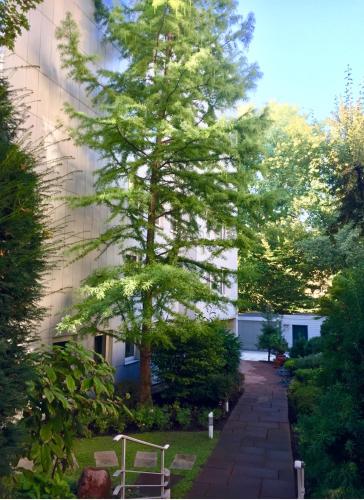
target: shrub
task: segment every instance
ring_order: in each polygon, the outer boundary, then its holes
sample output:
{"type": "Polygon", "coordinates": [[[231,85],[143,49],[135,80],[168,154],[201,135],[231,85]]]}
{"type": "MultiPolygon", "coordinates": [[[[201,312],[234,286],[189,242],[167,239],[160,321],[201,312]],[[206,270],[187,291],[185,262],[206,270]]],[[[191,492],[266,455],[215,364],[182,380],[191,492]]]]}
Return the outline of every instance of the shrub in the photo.
{"type": "Polygon", "coordinates": [[[137,407],[139,400],[139,381],[132,379],[126,379],[115,385],[115,395],[120,397],[125,403],[127,407],[132,409],[137,407]]]}
{"type": "Polygon", "coordinates": [[[15,475],[15,498],[45,499],[50,498],[55,499],[76,498],[71,491],[68,483],[57,475],[55,475],[52,479],[43,474],[29,471],[24,471],[15,475]]]}
{"type": "Polygon", "coordinates": [[[183,429],[187,429],[191,426],[192,420],[192,412],[191,408],[187,407],[180,407],[178,403],[177,403],[173,405],[174,415],[175,420],[178,425],[183,429]]]}
{"type": "Polygon", "coordinates": [[[323,339],[320,335],[319,337],[314,337],[308,340],[306,347],[306,350],[305,355],[316,354],[322,352],[323,346],[323,339]]]}
{"type": "Polygon", "coordinates": [[[322,337],[313,337],[307,341],[303,339],[299,339],[289,350],[289,354],[291,358],[304,357],[312,354],[316,354],[322,352],[322,337]]]}
{"type": "Polygon", "coordinates": [[[75,438],[88,422],[92,422],[95,416],[105,417],[109,415],[118,416],[122,403],[114,399],[113,368],[100,358],[97,363],[94,358],[94,352],[88,351],[81,345],[70,341],[63,347],[56,346],[40,352],[33,353],[33,360],[37,378],[29,386],[29,400],[28,407],[24,415],[24,423],[29,435],[29,444],[28,457],[34,461],[35,467],[49,477],[60,476],[65,472],[66,468],[73,465],[72,451],[75,438]]]}
{"type": "Polygon", "coordinates": [[[298,429],[301,454],[307,465],[307,477],[309,481],[311,497],[319,497],[362,498],[364,490],[364,393],[363,389],[364,379],[364,363],[363,359],[364,345],[364,269],[362,267],[343,272],[334,278],[332,288],[322,304],[322,312],[327,318],[322,327],[322,354],[308,356],[312,359],[319,358],[322,369],[320,379],[322,390],[317,398],[312,412],[299,416],[297,429],[298,429]]]}
{"type": "Polygon", "coordinates": [[[296,367],[296,360],[294,359],[287,359],[284,364],[284,368],[288,370],[291,374],[295,371],[296,367]]]}
{"type": "Polygon", "coordinates": [[[296,369],[307,368],[317,368],[321,366],[322,362],[322,354],[320,353],[316,353],[318,354],[313,354],[306,356],[302,358],[296,358],[295,363],[296,369]]]}
{"type": "Polygon", "coordinates": [[[233,334],[216,322],[207,323],[204,331],[198,334],[187,332],[182,336],[177,333],[171,335],[171,346],[161,346],[156,350],[153,360],[160,381],[166,385],[166,390],[160,395],[164,400],[171,403],[177,400],[184,404],[200,405],[215,407],[221,400],[225,400],[236,390],[240,383],[239,371],[240,357],[240,346],[239,339],[233,334]]]}
{"type": "Polygon", "coordinates": [[[294,344],[289,350],[289,356],[292,358],[296,358],[305,356],[306,354],[307,341],[306,340],[301,338],[297,340],[294,344]]]}
{"type": "Polygon", "coordinates": [[[140,406],[135,410],[133,411],[133,415],[135,423],[140,431],[163,430],[169,430],[172,426],[171,416],[169,408],[165,405],[163,408],[156,406],[153,407],[149,406],[140,406]]]}
{"type": "Polygon", "coordinates": [[[289,386],[288,395],[290,402],[293,407],[296,416],[298,415],[311,414],[314,409],[321,391],[318,386],[311,382],[304,382],[297,379],[294,379],[289,386]]]}

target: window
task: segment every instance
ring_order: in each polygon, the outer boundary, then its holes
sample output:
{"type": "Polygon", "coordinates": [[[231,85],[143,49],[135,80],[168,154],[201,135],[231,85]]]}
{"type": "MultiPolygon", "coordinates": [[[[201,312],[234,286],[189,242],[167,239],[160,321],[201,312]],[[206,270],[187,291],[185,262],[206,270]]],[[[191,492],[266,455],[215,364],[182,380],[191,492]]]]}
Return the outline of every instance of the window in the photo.
{"type": "MultiPolygon", "coordinates": [[[[106,335],[99,335],[94,338],[94,350],[96,354],[100,355],[105,358],[106,356],[106,335]]],[[[95,356],[95,360],[99,360],[98,356],[95,356]]]]}
{"type": "Polygon", "coordinates": [[[135,358],[135,345],[131,342],[130,341],[126,341],[125,344],[125,360],[128,361],[135,358]]]}
{"type": "Polygon", "coordinates": [[[58,346],[64,348],[68,342],[69,341],[56,341],[58,342],[53,342],[53,344],[54,346],[58,346]]]}

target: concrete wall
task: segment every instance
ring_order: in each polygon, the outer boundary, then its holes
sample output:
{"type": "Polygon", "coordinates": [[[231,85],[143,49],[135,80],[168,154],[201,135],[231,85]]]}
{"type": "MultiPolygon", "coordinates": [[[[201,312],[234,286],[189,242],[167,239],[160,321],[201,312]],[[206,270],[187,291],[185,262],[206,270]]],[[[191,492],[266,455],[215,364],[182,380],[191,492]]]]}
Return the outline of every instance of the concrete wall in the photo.
{"type": "MultiPolygon", "coordinates": [[[[293,343],[293,325],[306,325],[308,332],[308,339],[315,337],[320,336],[321,326],[325,318],[310,314],[289,314],[281,316],[282,328],[282,333],[290,348],[293,343]]],[[[244,313],[237,316],[238,324],[238,332],[242,342],[243,349],[250,350],[254,350],[258,349],[256,346],[261,330],[264,321],[264,317],[259,313],[244,313]]]]}

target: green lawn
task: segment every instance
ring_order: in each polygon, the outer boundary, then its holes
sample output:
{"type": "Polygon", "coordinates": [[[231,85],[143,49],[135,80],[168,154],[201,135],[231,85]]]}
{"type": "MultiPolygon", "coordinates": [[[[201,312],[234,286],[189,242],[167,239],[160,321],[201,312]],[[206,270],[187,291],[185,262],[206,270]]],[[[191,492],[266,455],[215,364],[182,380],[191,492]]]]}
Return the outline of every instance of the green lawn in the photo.
{"type": "MultiPolygon", "coordinates": [[[[169,444],[170,448],[165,452],[165,467],[169,467],[176,453],[194,454],[197,456],[195,464],[192,470],[188,471],[175,470],[176,474],[183,476],[182,480],[172,488],[172,498],[182,498],[187,494],[200,470],[201,467],[206,461],[216,444],[219,436],[219,432],[215,432],[214,440],[209,439],[207,431],[201,432],[152,432],[130,435],[133,437],[160,445],[169,444]]],[[[101,436],[99,437],[80,439],[76,441],[75,454],[80,467],[75,474],[72,475],[72,479],[78,479],[81,469],[88,466],[95,466],[93,454],[96,451],[106,451],[115,450],[120,463],[121,447],[121,442],[117,443],[109,436],[101,436]]],[[[136,451],[152,451],[151,448],[145,447],[136,443],[128,442],[127,447],[127,469],[134,469],[133,464],[136,451]]],[[[127,474],[127,482],[134,482],[135,478],[132,474],[127,474]]],[[[113,478],[113,483],[115,484],[121,479],[117,478],[113,478]]],[[[115,469],[109,468],[111,474],[115,469]]]]}

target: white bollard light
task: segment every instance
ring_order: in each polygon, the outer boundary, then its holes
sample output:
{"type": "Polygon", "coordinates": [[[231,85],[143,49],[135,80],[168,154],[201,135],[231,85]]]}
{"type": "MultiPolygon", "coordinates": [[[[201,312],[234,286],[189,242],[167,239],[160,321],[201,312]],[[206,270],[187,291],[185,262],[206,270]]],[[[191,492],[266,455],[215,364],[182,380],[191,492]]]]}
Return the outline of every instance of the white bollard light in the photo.
{"type": "Polygon", "coordinates": [[[225,412],[228,413],[229,411],[229,402],[227,399],[225,402],[225,412]]]}
{"type": "Polygon", "coordinates": [[[305,487],[304,470],[305,464],[303,461],[297,460],[294,463],[294,468],[296,469],[297,473],[297,498],[300,499],[304,499],[305,497],[305,487]]]}
{"type": "Polygon", "coordinates": [[[208,430],[209,438],[212,439],[213,439],[213,412],[211,411],[208,415],[208,430]]]}

